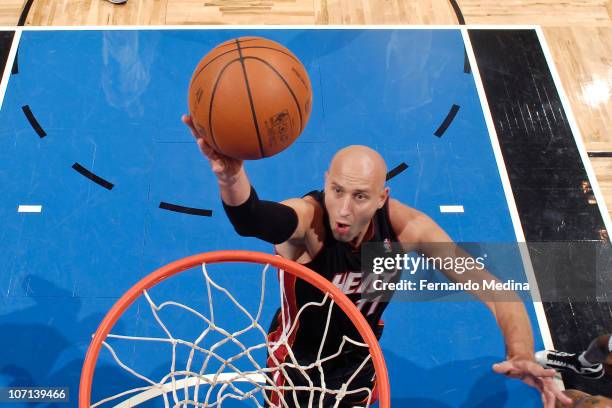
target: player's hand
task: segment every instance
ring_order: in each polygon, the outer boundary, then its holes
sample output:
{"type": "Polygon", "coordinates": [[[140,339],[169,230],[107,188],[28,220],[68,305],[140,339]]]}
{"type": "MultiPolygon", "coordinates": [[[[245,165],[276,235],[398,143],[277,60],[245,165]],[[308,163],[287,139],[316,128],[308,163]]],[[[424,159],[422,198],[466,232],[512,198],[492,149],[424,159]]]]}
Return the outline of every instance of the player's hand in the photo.
{"type": "Polygon", "coordinates": [[[493,365],[493,371],[499,374],[518,379],[540,391],[544,408],[554,408],[556,399],[566,406],[571,404],[572,400],[564,394],[555,384],[553,379],[556,374],[555,370],[551,369],[546,369],[531,360],[515,358],[493,365]]]}
{"type": "Polygon", "coordinates": [[[181,119],[189,128],[203,154],[207,157],[216,176],[220,184],[229,185],[233,183],[236,179],[238,174],[242,169],[243,165],[243,161],[226,156],[219,153],[214,150],[197,131],[194,126],[190,116],[184,114],[181,119]]]}

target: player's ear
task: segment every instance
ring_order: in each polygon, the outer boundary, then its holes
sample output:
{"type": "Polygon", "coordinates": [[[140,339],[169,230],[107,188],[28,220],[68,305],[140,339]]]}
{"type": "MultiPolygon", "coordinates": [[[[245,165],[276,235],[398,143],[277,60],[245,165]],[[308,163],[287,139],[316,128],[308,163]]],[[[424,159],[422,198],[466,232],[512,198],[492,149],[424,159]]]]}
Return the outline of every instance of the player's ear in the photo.
{"type": "Polygon", "coordinates": [[[389,187],[385,187],[382,191],[379,197],[378,209],[382,208],[387,199],[389,195],[390,189],[389,187]]]}

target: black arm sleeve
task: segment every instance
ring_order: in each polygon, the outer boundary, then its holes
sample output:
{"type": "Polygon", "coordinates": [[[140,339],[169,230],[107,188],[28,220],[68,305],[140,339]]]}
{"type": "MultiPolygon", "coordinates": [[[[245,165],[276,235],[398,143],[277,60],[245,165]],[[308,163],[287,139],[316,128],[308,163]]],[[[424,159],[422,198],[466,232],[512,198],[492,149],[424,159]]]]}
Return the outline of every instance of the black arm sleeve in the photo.
{"type": "Polygon", "coordinates": [[[223,207],[230,221],[239,235],[259,238],[273,244],[279,244],[289,239],[296,229],[298,224],[298,216],[294,209],[286,205],[279,203],[270,201],[260,200],[255,190],[251,185],[250,195],[246,202],[238,206],[230,206],[223,202],[223,207]]]}

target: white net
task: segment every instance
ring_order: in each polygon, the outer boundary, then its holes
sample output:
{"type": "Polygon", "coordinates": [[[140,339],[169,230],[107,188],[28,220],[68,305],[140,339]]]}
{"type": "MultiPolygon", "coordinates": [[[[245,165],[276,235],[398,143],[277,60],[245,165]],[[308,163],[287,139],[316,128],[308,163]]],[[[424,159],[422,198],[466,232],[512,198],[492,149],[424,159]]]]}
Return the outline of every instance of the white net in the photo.
{"type": "MultiPolygon", "coordinates": [[[[321,293],[321,301],[306,303],[298,309],[293,308],[285,290],[285,271],[279,269],[277,294],[269,293],[268,276],[270,265],[264,265],[260,276],[258,300],[250,311],[224,286],[212,279],[206,264],[202,264],[201,269],[205,284],[208,310],[202,311],[175,301],[156,303],[150,291],[144,291],[143,295],[153,320],[161,329],[162,336],[144,336],[109,334],[103,345],[117,365],[131,376],[139,385],[101,399],[90,406],[95,407],[103,406],[130,407],[156,402],[156,406],[189,407],[251,406],[262,407],[369,407],[374,399],[372,390],[373,368],[367,344],[345,335],[331,351],[325,347],[330,327],[334,325],[332,310],[338,308],[328,294],[321,293]],[[152,378],[133,367],[116,349],[129,350],[124,346],[116,346],[125,342],[166,344],[172,353],[167,358],[167,372],[152,378]],[[305,357],[292,348],[299,333],[300,322],[303,314],[312,312],[314,307],[325,318],[318,343],[311,348],[316,351],[305,357]],[[175,309],[191,314],[201,326],[189,340],[179,338],[162,315],[165,309],[175,309]],[[271,319],[264,306],[268,298],[280,306],[274,319],[279,322],[273,337],[261,324],[269,324],[271,319]],[[242,318],[240,327],[227,328],[219,317],[230,305],[242,318]],[[230,302],[219,302],[220,296],[230,302]],[[186,358],[176,358],[180,354],[186,358]]],[[[156,355],[150,358],[162,358],[156,355]]]]}

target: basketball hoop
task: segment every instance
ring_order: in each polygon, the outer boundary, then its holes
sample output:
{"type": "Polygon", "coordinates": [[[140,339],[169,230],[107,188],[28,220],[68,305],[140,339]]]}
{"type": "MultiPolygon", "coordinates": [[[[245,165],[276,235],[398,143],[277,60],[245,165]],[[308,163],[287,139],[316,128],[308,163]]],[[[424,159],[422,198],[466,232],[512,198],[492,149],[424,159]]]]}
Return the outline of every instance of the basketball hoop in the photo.
{"type": "MultiPolygon", "coordinates": [[[[375,372],[380,408],[388,408],[390,404],[389,380],[382,352],[375,336],[362,314],[348,298],[330,282],[315,272],[295,262],[273,255],[249,251],[227,251],[204,253],[181,259],[159,269],[144,278],[126,292],[107,313],[94,335],[86,355],[80,379],[79,408],[88,408],[108,404],[118,407],[135,406],[157,396],[163,396],[165,406],[188,406],[219,407],[227,400],[253,400],[256,406],[294,407],[297,402],[296,393],[310,393],[309,407],[323,406],[323,396],[337,400],[335,407],[347,395],[365,390],[350,390],[351,381],[370,360],[375,372]],[[321,356],[322,344],[316,359],[309,365],[299,365],[293,356],[289,340],[296,332],[296,323],[283,325],[280,340],[271,341],[259,321],[265,296],[264,291],[267,270],[271,266],[277,268],[280,275],[287,274],[300,279],[317,288],[325,296],[321,303],[306,304],[299,310],[297,316],[307,307],[323,307],[328,318],[325,335],[330,324],[331,308],[336,304],[350,319],[362,339],[344,338],[338,352],[327,356],[321,356]],[[222,292],[250,322],[240,331],[230,332],[218,326],[213,318],[208,318],[190,307],[174,301],[156,304],[148,291],[169,278],[196,267],[201,267],[208,290],[208,298],[212,312],[212,289],[222,292]],[[173,363],[170,372],[159,381],[154,381],[130,368],[107,342],[109,338],[138,341],[154,341],[171,343],[173,348],[184,345],[190,352],[189,363],[185,370],[177,370],[173,363]],[[231,264],[263,265],[261,302],[256,313],[251,313],[242,306],[228,290],[214,281],[206,270],[208,265],[231,264]],[[308,380],[309,386],[294,385],[289,377],[281,387],[273,378],[286,375],[289,369],[305,374],[312,372],[323,374],[321,366],[342,354],[344,346],[349,343],[354,347],[363,347],[369,356],[359,365],[356,372],[337,389],[328,389],[324,377],[314,381],[308,380]],[[102,346],[109,350],[112,357],[122,368],[148,385],[127,390],[92,404],[91,399],[94,374],[102,346]],[[141,296],[146,299],[157,322],[167,335],[163,338],[149,338],[111,334],[111,330],[129,307],[141,296]],[[208,325],[196,341],[175,339],[157,313],[168,305],[172,305],[195,315],[208,325]],[[245,345],[241,343],[241,334],[251,329],[264,335],[263,343],[245,345]],[[266,351],[275,364],[271,367],[254,360],[252,356],[256,350],[266,351]],[[240,352],[229,357],[220,355],[219,346],[223,343],[233,344],[240,352]],[[204,348],[202,340],[213,331],[223,336],[223,340],[204,348]],[[200,370],[191,369],[193,353],[201,353],[204,362],[200,370]],[[280,348],[287,349],[289,362],[276,360],[275,352],[280,348]],[[246,370],[235,366],[239,357],[251,362],[254,368],[246,370]],[[223,369],[214,370],[206,367],[209,361],[216,361],[223,369]],[[190,396],[179,399],[177,390],[190,396]],[[239,384],[246,384],[250,389],[240,389],[239,384]]],[[[279,310],[285,322],[284,290],[281,282],[281,306],[279,310]]],[[[370,406],[376,397],[366,389],[367,396],[364,406],[370,406]]]]}

